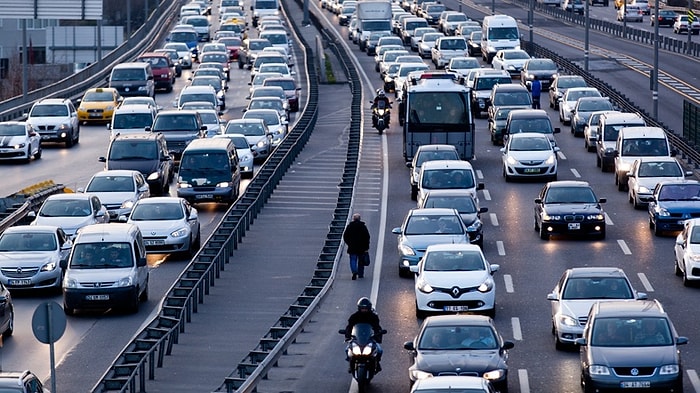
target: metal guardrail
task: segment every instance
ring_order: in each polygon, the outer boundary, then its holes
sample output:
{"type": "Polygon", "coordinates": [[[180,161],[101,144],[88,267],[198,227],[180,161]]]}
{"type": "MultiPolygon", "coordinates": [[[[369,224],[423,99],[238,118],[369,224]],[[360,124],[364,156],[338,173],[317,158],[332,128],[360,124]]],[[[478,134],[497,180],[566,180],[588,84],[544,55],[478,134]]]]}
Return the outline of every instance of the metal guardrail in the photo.
{"type": "Polygon", "coordinates": [[[63,184],[57,184],[51,186],[42,188],[37,190],[30,195],[26,196],[24,203],[1,221],[0,222],[0,235],[8,228],[16,225],[22,222],[30,211],[37,209],[50,195],[63,192],[65,188],[63,184]]]}

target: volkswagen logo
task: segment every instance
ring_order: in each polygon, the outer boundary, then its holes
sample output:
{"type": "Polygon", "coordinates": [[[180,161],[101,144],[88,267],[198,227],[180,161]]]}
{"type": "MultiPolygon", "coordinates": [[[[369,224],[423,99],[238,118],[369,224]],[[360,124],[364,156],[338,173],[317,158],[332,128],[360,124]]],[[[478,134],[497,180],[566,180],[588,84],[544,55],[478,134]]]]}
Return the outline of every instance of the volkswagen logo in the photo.
{"type": "Polygon", "coordinates": [[[635,376],[639,375],[639,370],[636,368],[632,368],[630,371],[631,375],[635,376]]]}
{"type": "Polygon", "coordinates": [[[455,298],[459,296],[460,292],[460,288],[458,287],[454,287],[451,289],[451,293],[455,298]]]}

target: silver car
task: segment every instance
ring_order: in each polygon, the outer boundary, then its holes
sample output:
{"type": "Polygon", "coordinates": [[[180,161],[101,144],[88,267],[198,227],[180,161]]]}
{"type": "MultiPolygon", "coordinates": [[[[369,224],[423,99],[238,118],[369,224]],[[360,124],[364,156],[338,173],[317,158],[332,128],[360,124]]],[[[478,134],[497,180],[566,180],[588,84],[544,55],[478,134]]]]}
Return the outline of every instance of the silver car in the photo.
{"type": "Polygon", "coordinates": [[[218,135],[214,138],[227,138],[231,140],[236,148],[239,159],[239,166],[242,177],[252,178],[254,174],[254,156],[251,150],[245,135],[232,133],[233,134],[228,134],[218,135]]]}
{"type": "Polygon", "coordinates": [[[66,234],[72,238],[80,228],[92,224],[109,222],[109,213],[98,197],[94,195],[79,193],[62,193],[49,196],[43,203],[38,212],[29,212],[28,217],[33,218],[31,225],[48,225],[61,227],[66,234]]]}
{"type": "Polygon", "coordinates": [[[272,135],[271,143],[273,147],[279,145],[286,135],[288,130],[288,121],[281,118],[277,110],[273,109],[252,109],[245,112],[242,118],[245,119],[262,119],[272,135]]]}
{"type": "Polygon", "coordinates": [[[201,244],[200,225],[198,217],[198,211],[183,198],[175,197],[153,197],[139,200],[134,206],[132,211],[127,220],[127,216],[120,216],[119,221],[131,223],[137,225],[143,235],[144,243],[147,252],[160,253],[173,253],[180,252],[190,256],[194,255],[199,249],[201,244]]]}
{"type": "Polygon", "coordinates": [[[92,177],[84,189],[78,189],[78,192],[83,192],[97,196],[107,209],[111,220],[115,220],[122,215],[129,215],[134,204],[139,200],[150,196],[150,187],[143,175],[139,171],[127,170],[106,170],[97,173],[92,177]]]}
{"type": "Polygon", "coordinates": [[[60,291],[63,276],[60,262],[67,260],[72,244],[70,237],[58,226],[28,226],[24,225],[7,228],[0,236],[0,280],[8,289],[35,289],[52,288],[60,291]]]}
{"type": "Polygon", "coordinates": [[[262,162],[271,154],[272,148],[271,143],[272,135],[262,119],[235,119],[229,121],[226,126],[224,131],[224,135],[233,134],[241,134],[245,136],[252,152],[255,161],[262,162]]]}

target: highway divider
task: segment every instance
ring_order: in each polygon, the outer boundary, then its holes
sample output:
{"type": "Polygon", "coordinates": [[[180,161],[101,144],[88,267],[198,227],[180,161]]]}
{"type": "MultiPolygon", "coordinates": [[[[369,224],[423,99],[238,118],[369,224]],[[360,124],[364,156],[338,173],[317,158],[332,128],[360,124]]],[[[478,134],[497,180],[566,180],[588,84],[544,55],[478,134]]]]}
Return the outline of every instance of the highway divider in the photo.
{"type": "Polygon", "coordinates": [[[51,195],[67,191],[62,184],[55,184],[52,180],[47,180],[36,184],[19,191],[5,198],[0,198],[0,233],[4,232],[7,228],[18,224],[25,220],[28,212],[39,208],[44,201],[51,195]]]}

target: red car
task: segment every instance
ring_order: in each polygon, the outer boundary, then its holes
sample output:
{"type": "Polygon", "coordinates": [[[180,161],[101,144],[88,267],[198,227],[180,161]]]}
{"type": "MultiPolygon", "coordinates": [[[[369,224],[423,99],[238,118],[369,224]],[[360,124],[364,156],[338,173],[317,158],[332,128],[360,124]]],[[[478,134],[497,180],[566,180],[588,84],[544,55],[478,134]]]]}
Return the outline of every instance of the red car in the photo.
{"type": "Polygon", "coordinates": [[[238,51],[240,47],[242,42],[241,38],[237,37],[225,37],[217,40],[217,42],[226,45],[227,50],[229,53],[229,60],[238,60],[238,51]]]}

